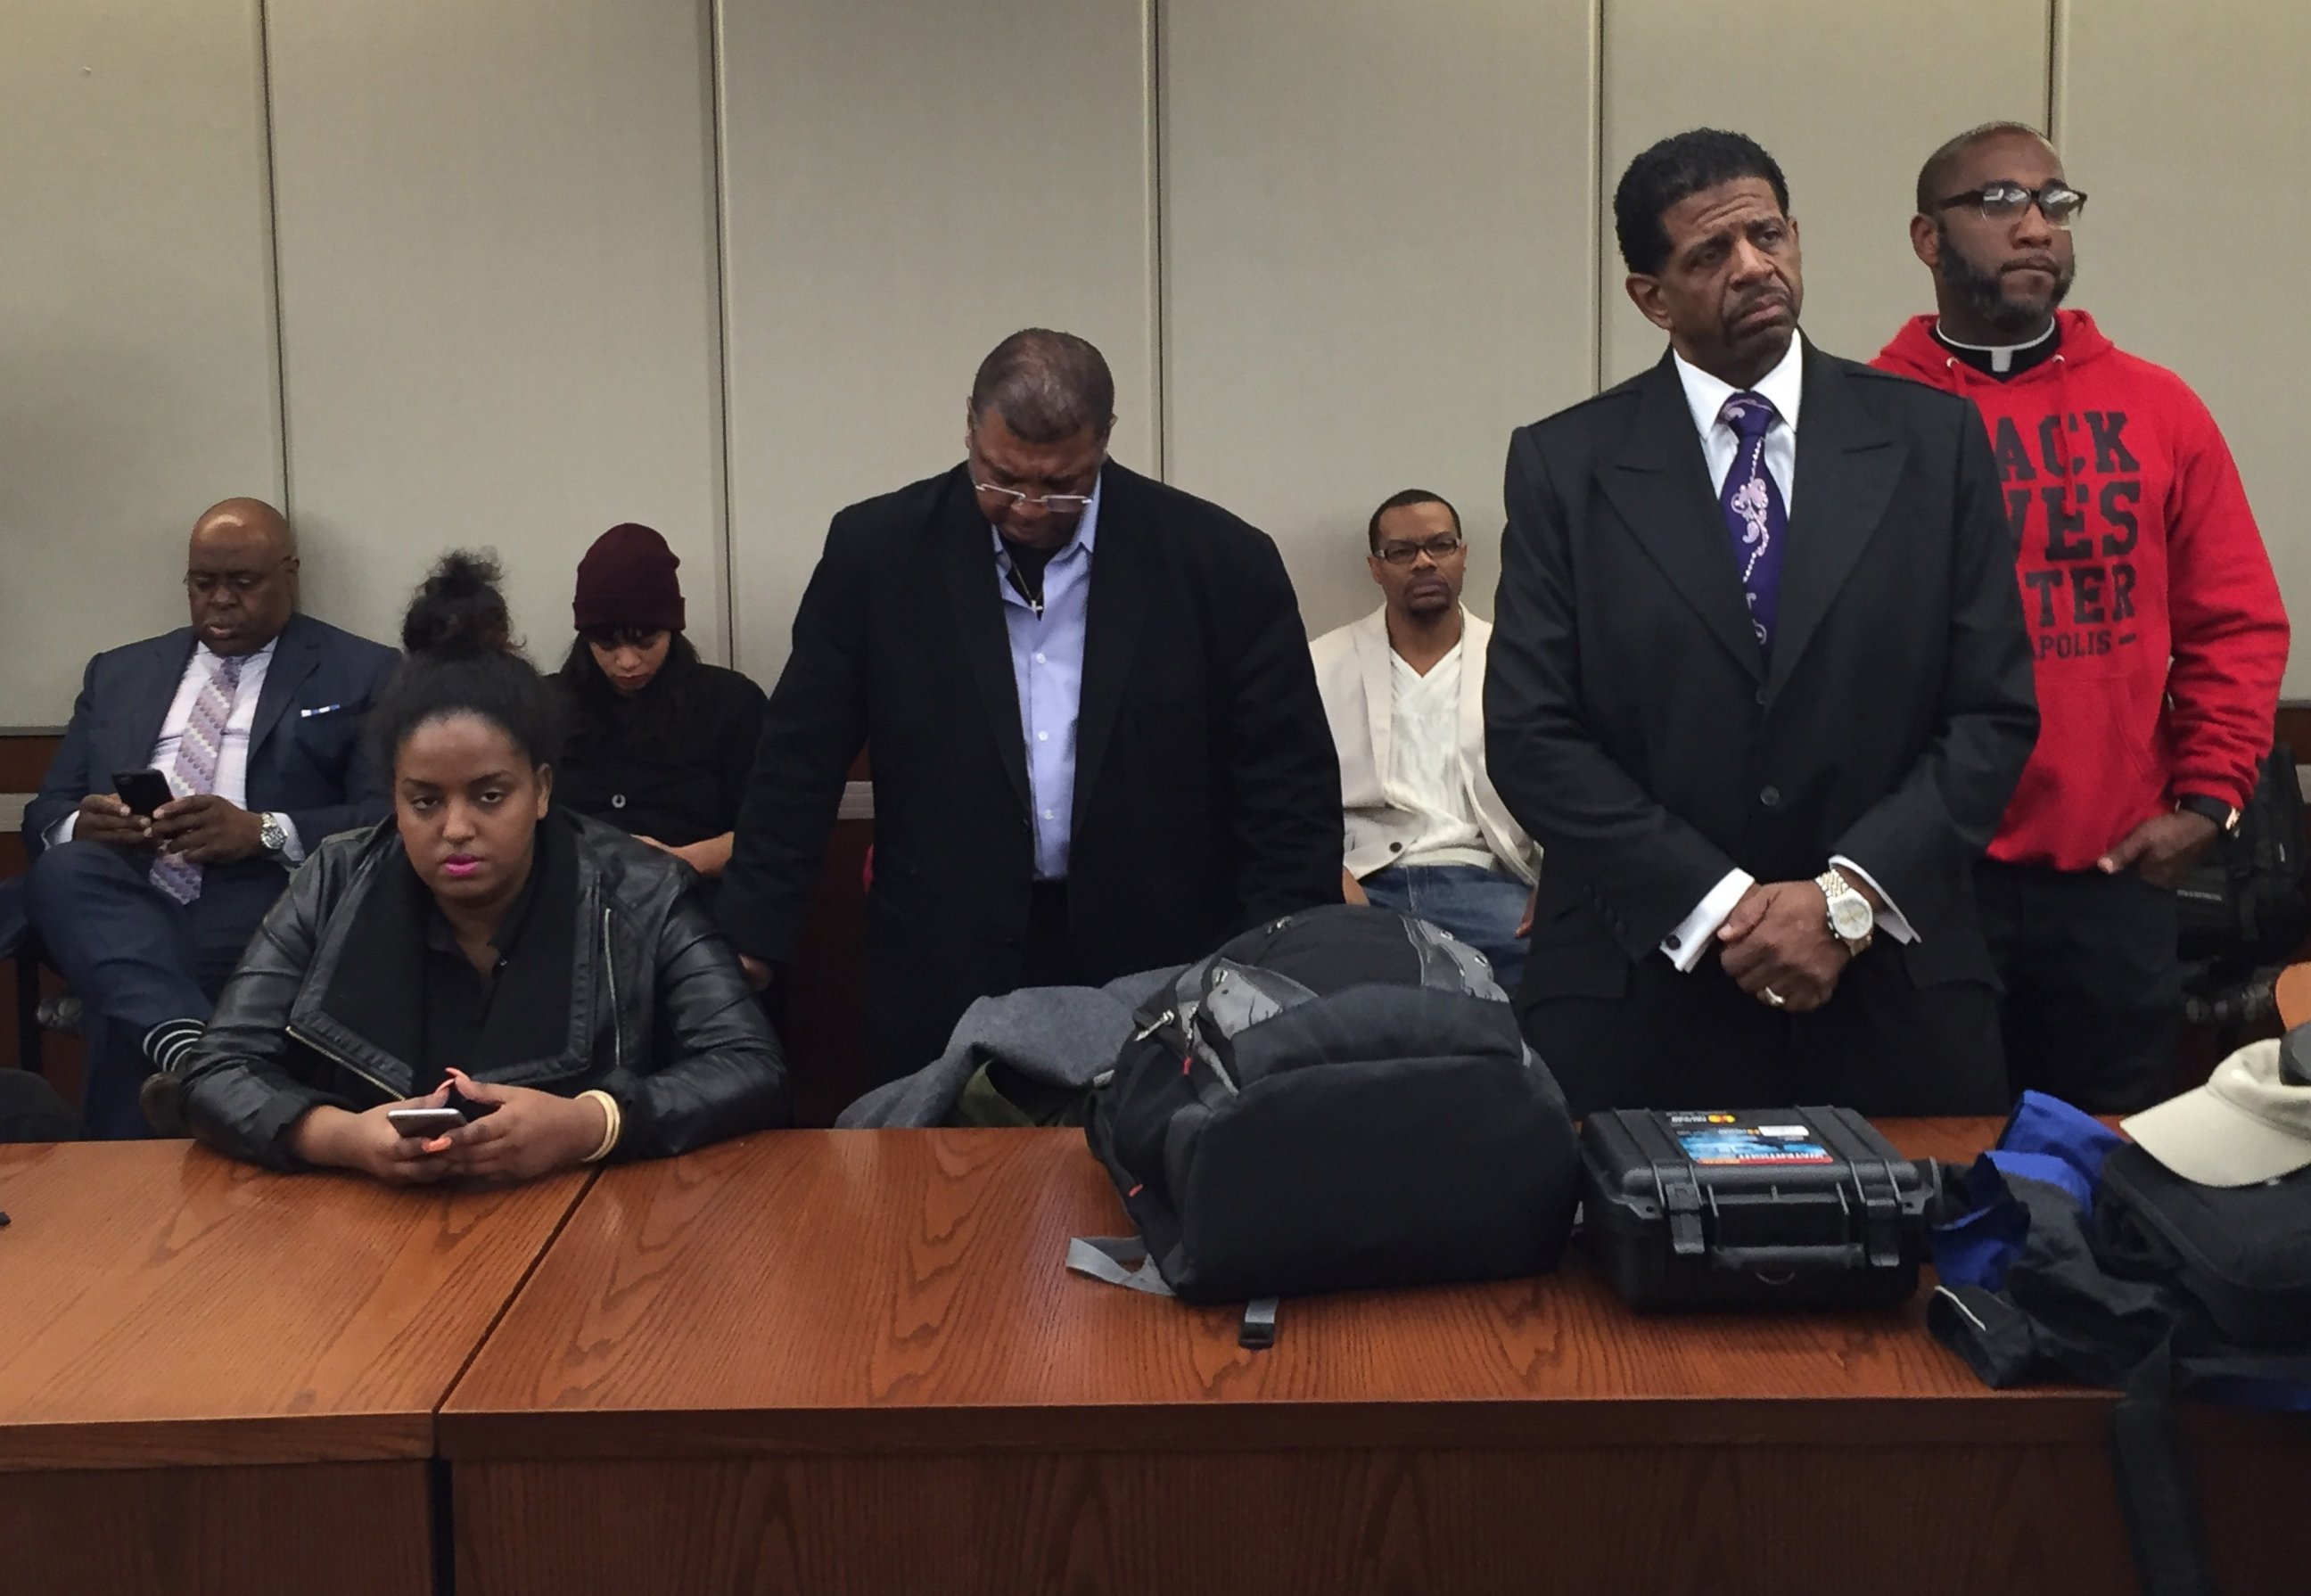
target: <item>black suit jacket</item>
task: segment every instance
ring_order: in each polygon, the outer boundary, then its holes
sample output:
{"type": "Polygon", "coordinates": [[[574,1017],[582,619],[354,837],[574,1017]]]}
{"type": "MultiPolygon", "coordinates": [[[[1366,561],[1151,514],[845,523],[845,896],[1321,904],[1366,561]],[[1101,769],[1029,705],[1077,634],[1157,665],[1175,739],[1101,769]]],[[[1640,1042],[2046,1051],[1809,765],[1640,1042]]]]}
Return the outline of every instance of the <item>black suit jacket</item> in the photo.
{"type": "MultiPolygon", "coordinates": [[[[863,744],[870,747],[876,805],[874,873],[868,908],[869,1031],[878,1068],[888,1077],[930,1061],[969,1001],[1019,984],[1033,868],[1025,753],[990,528],[962,467],[839,512],[794,621],[792,651],[772,700],[719,907],[738,948],[773,962],[794,955],[848,769],[863,744]]],[[[1250,922],[1339,897],[1339,777],[1293,589],[1270,539],[1220,509],[1111,463],[1104,467],[1081,687],[1068,885],[1070,955],[1077,977],[1088,982],[1198,957],[1250,922]]]]}
{"type": "Polygon", "coordinates": [[[1716,495],[1672,361],[1513,435],[1505,475],[1508,519],[1486,702],[1489,775],[1518,819],[1546,849],[1523,996],[1618,997],[1629,974],[1736,865],[1763,881],[1810,878],[1842,854],[1865,868],[1919,934],[1905,959],[1914,983],[1993,977],[1971,899],[1971,864],[1987,843],[2034,743],[2037,719],[2010,536],[1980,418],[1966,401],[1824,354],[1805,347],[1795,489],[1770,668],[1753,638],[1716,495]]]}
{"type": "MultiPolygon", "coordinates": [[[[292,615],[277,639],[252,725],[248,766],[247,808],[288,814],[309,853],[331,833],[375,824],[389,808],[387,778],[362,733],[367,711],[396,666],[397,651],[301,614],[292,615]]],[[[196,644],[190,627],[101,652],[90,660],[65,736],[23,818],[27,851],[37,856],[46,833],[92,792],[111,792],[115,772],[145,768],[196,644]]]]}

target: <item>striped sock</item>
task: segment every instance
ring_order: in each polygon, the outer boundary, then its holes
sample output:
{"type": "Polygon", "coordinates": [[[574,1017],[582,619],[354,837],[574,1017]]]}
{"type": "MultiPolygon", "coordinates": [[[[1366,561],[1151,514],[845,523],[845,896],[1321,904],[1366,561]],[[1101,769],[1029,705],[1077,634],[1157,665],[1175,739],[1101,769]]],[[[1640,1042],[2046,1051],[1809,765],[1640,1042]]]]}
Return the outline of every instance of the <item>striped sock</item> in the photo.
{"type": "Polygon", "coordinates": [[[143,1051],[157,1069],[166,1074],[178,1075],[204,1034],[205,1027],[202,1022],[188,1018],[179,1018],[161,1022],[146,1033],[143,1042],[143,1051]]]}

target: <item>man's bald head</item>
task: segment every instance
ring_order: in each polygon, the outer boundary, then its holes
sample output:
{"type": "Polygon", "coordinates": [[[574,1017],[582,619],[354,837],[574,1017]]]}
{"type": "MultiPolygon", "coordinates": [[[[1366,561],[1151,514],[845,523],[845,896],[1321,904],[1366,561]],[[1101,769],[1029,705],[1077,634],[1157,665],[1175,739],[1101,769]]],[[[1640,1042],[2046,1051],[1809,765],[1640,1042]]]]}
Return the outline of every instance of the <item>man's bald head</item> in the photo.
{"type": "Polygon", "coordinates": [[[299,566],[292,533],[280,511],[259,499],[236,497],[221,501],[198,517],[190,536],[185,577],[192,624],[201,641],[219,655],[245,655],[262,650],[278,635],[294,611],[299,566]]]}
{"type": "Polygon", "coordinates": [[[273,540],[285,557],[295,555],[294,536],[283,514],[265,501],[250,497],[232,497],[213,505],[196,519],[193,532],[196,540],[210,528],[236,528],[245,533],[258,533],[273,540]]]}

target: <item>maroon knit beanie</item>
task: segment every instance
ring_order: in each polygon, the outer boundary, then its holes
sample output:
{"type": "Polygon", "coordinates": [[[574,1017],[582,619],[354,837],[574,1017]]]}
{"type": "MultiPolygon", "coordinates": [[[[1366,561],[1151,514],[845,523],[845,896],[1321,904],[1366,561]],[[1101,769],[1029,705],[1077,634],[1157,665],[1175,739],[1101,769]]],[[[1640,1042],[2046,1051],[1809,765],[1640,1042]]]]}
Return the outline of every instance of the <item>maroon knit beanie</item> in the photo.
{"type": "Polygon", "coordinates": [[[579,564],[573,606],[574,627],[581,632],[600,626],[680,632],[685,629],[685,607],[676,572],[679,561],[658,532],[644,524],[623,523],[610,528],[595,541],[579,564]]]}

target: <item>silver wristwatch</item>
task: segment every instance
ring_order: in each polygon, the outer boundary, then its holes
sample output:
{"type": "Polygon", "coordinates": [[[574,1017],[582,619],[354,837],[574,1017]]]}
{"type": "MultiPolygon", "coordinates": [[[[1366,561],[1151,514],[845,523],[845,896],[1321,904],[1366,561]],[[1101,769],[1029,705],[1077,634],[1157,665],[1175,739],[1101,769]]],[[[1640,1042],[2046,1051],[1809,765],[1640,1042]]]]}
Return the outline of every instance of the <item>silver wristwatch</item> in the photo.
{"type": "Polygon", "coordinates": [[[276,812],[265,812],[260,815],[260,845],[268,853],[277,857],[284,855],[288,845],[288,834],[283,816],[276,812]]]}
{"type": "Polygon", "coordinates": [[[1851,956],[1857,956],[1867,949],[1874,937],[1874,911],[1870,901],[1853,887],[1835,866],[1815,878],[1815,884],[1824,892],[1827,908],[1827,926],[1831,935],[1844,944],[1851,956]]]}

